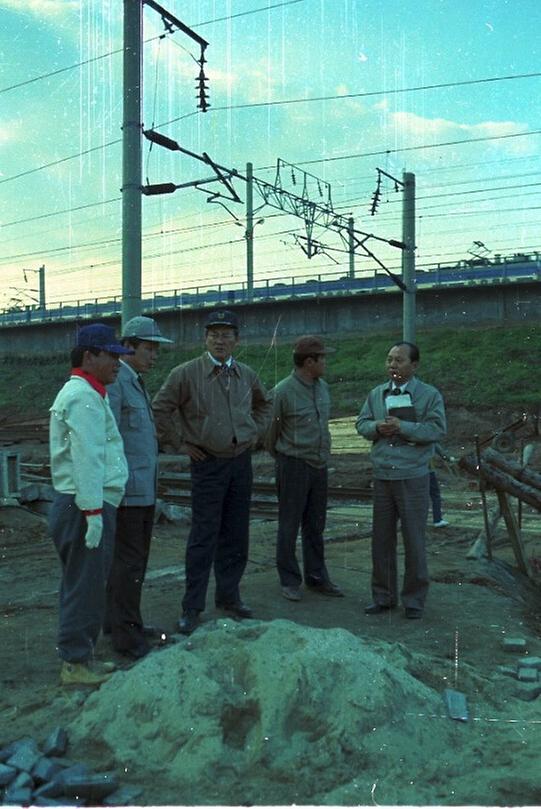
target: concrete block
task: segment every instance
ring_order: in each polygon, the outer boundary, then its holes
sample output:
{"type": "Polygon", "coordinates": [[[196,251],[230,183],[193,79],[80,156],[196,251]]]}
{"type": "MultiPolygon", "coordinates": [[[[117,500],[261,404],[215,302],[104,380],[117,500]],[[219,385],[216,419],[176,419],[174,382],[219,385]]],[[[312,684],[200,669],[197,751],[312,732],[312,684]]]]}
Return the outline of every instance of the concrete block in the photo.
{"type": "Polygon", "coordinates": [[[538,683],[520,683],[515,693],[515,696],[523,700],[528,701],[532,701],[536,699],[541,693],[541,683],[537,682],[538,683]]]}
{"type": "Polygon", "coordinates": [[[77,763],[70,759],[60,756],[49,755],[48,758],[54,763],[58,764],[60,768],[66,769],[75,765],[77,763]]]}
{"type": "Polygon", "coordinates": [[[534,682],[534,683],[538,681],[538,676],[537,669],[531,668],[519,667],[517,673],[517,679],[522,682],[534,682]]]}
{"type": "Polygon", "coordinates": [[[497,672],[503,675],[508,676],[515,678],[517,677],[517,669],[512,667],[508,666],[499,665],[497,668],[497,672]]]}
{"type": "Polygon", "coordinates": [[[26,772],[22,771],[16,777],[10,784],[10,789],[15,790],[24,789],[28,788],[33,789],[34,787],[34,782],[32,777],[26,772]]]}
{"type": "Polygon", "coordinates": [[[0,787],[3,787],[9,784],[14,780],[17,775],[18,771],[14,768],[0,763],[0,787]]]}
{"type": "Polygon", "coordinates": [[[82,763],[76,763],[65,769],[60,771],[55,778],[55,780],[63,784],[69,779],[73,777],[85,777],[90,774],[90,768],[86,764],[82,763]]]}
{"type": "Polygon", "coordinates": [[[191,524],[191,510],[177,505],[161,501],[159,505],[158,516],[154,518],[155,523],[160,523],[167,522],[175,524],[191,524]]]}
{"type": "Polygon", "coordinates": [[[57,779],[53,779],[53,780],[45,783],[41,786],[34,790],[34,799],[42,798],[47,799],[54,799],[63,794],[63,785],[61,781],[57,779]]]}
{"type": "Polygon", "coordinates": [[[5,762],[15,753],[19,750],[19,748],[27,744],[32,739],[29,737],[24,737],[20,739],[15,741],[0,749],[0,761],[1,763],[5,762]]]}
{"type": "Polygon", "coordinates": [[[43,754],[48,757],[55,756],[63,756],[67,749],[68,741],[68,737],[66,731],[60,727],[56,727],[51,733],[45,742],[43,748],[43,754]]]}
{"type": "Polygon", "coordinates": [[[17,497],[20,491],[21,486],[20,467],[20,454],[19,450],[7,449],[2,449],[0,452],[0,497],[5,498],[17,497]]]}
{"type": "Polygon", "coordinates": [[[122,786],[104,799],[102,803],[106,806],[122,806],[135,805],[137,800],[143,792],[141,788],[130,786],[122,786]]]}
{"type": "Polygon", "coordinates": [[[40,758],[32,770],[31,774],[33,778],[38,785],[51,781],[62,769],[60,765],[52,761],[49,758],[45,757],[40,758]]]}
{"type": "Polygon", "coordinates": [[[38,748],[34,739],[29,738],[23,741],[18,748],[13,754],[5,763],[9,766],[28,772],[32,770],[36,763],[42,755],[38,748]]]}
{"type": "Polygon", "coordinates": [[[504,651],[513,652],[522,652],[526,651],[527,647],[526,640],[522,638],[503,638],[503,647],[504,651]]]}
{"type": "Polygon", "coordinates": [[[448,712],[450,718],[460,721],[467,722],[469,717],[466,699],[465,695],[461,692],[451,689],[445,689],[443,696],[448,712]]]}
{"type": "Polygon", "coordinates": [[[527,668],[534,668],[541,671],[541,657],[531,656],[527,656],[519,659],[517,663],[518,667],[527,668]]]}
{"type": "Polygon", "coordinates": [[[11,790],[9,786],[5,792],[3,802],[4,805],[8,805],[29,806],[32,799],[32,792],[30,788],[23,788],[16,790],[11,790]]]}
{"type": "Polygon", "coordinates": [[[67,796],[72,796],[84,799],[88,801],[95,802],[101,801],[116,790],[119,786],[116,774],[111,772],[86,775],[73,775],[67,778],[63,777],[63,794],[67,796]]]}

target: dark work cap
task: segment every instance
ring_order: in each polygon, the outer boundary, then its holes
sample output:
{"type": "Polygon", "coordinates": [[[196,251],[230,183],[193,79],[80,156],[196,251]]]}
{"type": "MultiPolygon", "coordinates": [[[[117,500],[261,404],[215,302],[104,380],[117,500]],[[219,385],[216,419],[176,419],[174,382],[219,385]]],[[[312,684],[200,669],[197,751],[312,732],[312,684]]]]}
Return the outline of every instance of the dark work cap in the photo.
{"type": "Polygon", "coordinates": [[[239,327],[238,319],[235,313],[228,310],[215,310],[207,315],[204,324],[205,328],[222,325],[231,327],[238,331],[239,327]]]}
{"type": "Polygon", "coordinates": [[[319,337],[312,335],[307,335],[299,338],[296,342],[293,348],[293,353],[303,356],[325,354],[334,353],[337,349],[329,347],[325,347],[323,342],[319,337]]]}
{"type": "Polygon", "coordinates": [[[93,348],[116,354],[133,354],[135,350],[125,347],[120,344],[113,328],[101,323],[96,323],[81,327],[77,334],[77,347],[86,348],[93,348]]]}

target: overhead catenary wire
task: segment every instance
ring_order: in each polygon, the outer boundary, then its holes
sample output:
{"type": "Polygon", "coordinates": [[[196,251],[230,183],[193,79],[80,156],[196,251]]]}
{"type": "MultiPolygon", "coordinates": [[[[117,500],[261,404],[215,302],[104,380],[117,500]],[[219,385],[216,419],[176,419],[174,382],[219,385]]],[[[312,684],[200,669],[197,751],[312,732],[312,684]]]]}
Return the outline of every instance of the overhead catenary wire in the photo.
{"type": "MultiPolygon", "coordinates": [[[[301,97],[271,101],[226,105],[213,107],[210,111],[214,113],[224,111],[260,108],[273,107],[284,105],[312,103],[371,97],[383,95],[394,95],[438,89],[445,89],[470,85],[482,84],[519,79],[534,78],[541,78],[541,72],[515,74],[458,81],[383,90],[369,91],[358,93],[343,93],[324,96],[308,97],[301,97]]],[[[177,122],[186,118],[202,114],[198,111],[194,111],[159,124],[160,128],[177,122]]]]}
{"type": "MultiPolygon", "coordinates": [[[[123,52],[123,48],[118,48],[99,55],[34,77],[2,88],[0,88],[0,94],[26,86],[45,79],[50,78],[104,59],[123,52]]],[[[219,18],[200,22],[191,25],[191,27],[199,27],[236,18],[295,4],[301,2],[305,2],[305,0],[284,0],[284,1],[266,6],[248,10],[219,18]]],[[[164,34],[148,38],[143,42],[146,44],[163,38],[164,34]]],[[[178,32],[176,31],[166,33],[167,37],[178,32]]]]}

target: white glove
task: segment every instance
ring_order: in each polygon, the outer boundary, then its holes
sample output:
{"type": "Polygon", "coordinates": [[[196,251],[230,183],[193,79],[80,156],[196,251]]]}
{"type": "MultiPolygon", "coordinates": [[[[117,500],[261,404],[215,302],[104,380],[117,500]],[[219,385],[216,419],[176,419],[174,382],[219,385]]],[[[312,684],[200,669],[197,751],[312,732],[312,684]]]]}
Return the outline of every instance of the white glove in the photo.
{"type": "Polygon", "coordinates": [[[101,514],[96,514],[92,515],[86,515],[87,525],[87,530],[85,536],[85,544],[88,549],[95,549],[100,545],[103,529],[103,519],[101,514]]]}

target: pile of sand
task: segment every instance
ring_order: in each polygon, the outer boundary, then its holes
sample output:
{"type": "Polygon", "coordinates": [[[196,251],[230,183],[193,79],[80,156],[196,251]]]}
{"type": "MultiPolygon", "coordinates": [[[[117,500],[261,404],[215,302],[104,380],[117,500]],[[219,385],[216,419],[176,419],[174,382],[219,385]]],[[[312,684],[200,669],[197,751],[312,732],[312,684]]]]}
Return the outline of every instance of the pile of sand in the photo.
{"type": "Polygon", "coordinates": [[[466,749],[475,743],[473,724],[455,723],[446,716],[442,695],[407,672],[413,659],[401,644],[380,644],[377,651],[344,629],[314,629],[281,620],[268,623],[221,620],[201,627],[192,638],[154,653],[127,672],[119,672],[86,701],[80,717],[69,732],[74,742],[125,774],[126,782],[145,781],[145,803],[200,804],[297,804],[471,803],[475,794],[475,756],[466,749]],[[456,791],[458,781],[464,781],[464,788],[456,791]],[[470,789],[463,777],[470,775],[470,789]]]}

